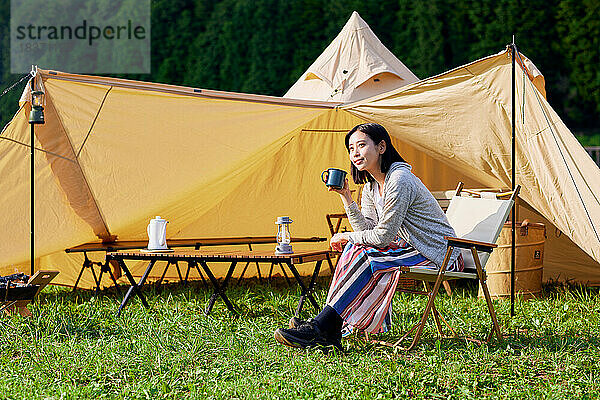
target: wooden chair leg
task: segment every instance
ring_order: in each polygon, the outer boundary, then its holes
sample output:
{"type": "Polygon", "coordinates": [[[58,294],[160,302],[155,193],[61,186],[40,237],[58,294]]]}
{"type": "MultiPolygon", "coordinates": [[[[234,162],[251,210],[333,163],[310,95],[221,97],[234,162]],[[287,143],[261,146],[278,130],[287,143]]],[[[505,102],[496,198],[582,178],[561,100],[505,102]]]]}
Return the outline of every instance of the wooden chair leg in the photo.
{"type": "Polygon", "coordinates": [[[338,233],[342,222],[342,218],[338,218],[337,224],[335,228],[335,233],[338,233]]]}
{"type": "MultiPolygon", "coordinates": [[[[434,302],[432,305],[432,315],[433,315],[437,330],[439,334],[440,338],[444,337],[443,336],[442,326],[440,322],[440,317],[439,313],[436,308],[434,302]]],[[[425,284],[426,290],[431,293],[431,286],[428,282],[424,282],[425,284]]]]}
{"type": "Polygon", "coordinates": [[[412,332],[420,326],[420,322],[416,324],[409,330],[399,339],[394,343],[393,347],[398,347],[412,332]]]}
{"type": "Polygon", "coordinates": [[[442,328],[441,321],[440,323],[441,316],[437,310],[435,306],[435,304],[433,304],[432,307],[432,313],[440,338],[443,338],[444,336],[442,328]]]}
{"type": "Polygon", "coordinates": [[[449,281],[443,281],[443,285],[445,289],[448,296],[452,296],[452,291],[451,286],[449,281]]]}
{"type": "Polygon", "coordinates": [[[491,341],[493,338],[495,331],[493,324],[492,325],[490,329],[486,338],[486,342],[489,343],[491,343],[491,341]]]}
{"type": "Polygon", "coordinates": [[[335,268],[331,260],[331,258],[328,254],[327,259],[328,264],[331,274],[332,274],[332,278],[335,273],[335,268]]]}
{"type": "Polygon", "coordinates": [[[452,337],[454,338],[458,338],[458,335],[450,324],[443,318],[442,314],[439,314],[438,312],[438,316],[447,327],[452,333],[452,337]]]}
{"type": "Polygon", "coordinates": [[[440,269],[432,291],[428,294],[429,298],[426,307],[422,316],[421,320],[411,344],[407,349],[408,352],[413,349],[418,343],[424,327],[426,322],[435,300],[438,291],[441,285],[443,275],[451,256],[453,250],[453,246],[449,246],[446,253],[443,263],[440,269]]]}
{"type": "Polygon", "coordinates": [[[495,310],[492,302],[486,282],[486,277],[481,266],[477,252],[474,246],[473,248],[472,246],[471,251],[476,266],[477,272],[487,305],[490,316],[492,320],[493,329],[495,332],[499,342],[503,344],[503,339],[499,325],[497,321],[495,310]]]}
{"type": "MultiPolygon", "coordinates": [[[[438,330],[440,337],[445,337],[443,334],[442,329],[442,325],[441,327],[440,320],[441,320],[451,332],[453,338],[457,338],[459,336],[458,335],[451,325],[447,322],[443,316],[437,309],[434,304],[432,308],[432,310],[438,330]]],[[[423,283],[426,285],[426,290],[429,291],[430,284],[426,282],[423,283]]],[[[449,282],[447,281],[443,281],[443,284],[449,282]]]]}
{"type": "Polygon", "coordinates": [[[426,306],[419,324],[412,342],[410,346],[406,349],[409,351],[413,349],[418,343],[423,330],[427,320],[437,293],[441,284],[441,275],[436,282],[433,291],[428,295],[429,299],[426,306]]]}

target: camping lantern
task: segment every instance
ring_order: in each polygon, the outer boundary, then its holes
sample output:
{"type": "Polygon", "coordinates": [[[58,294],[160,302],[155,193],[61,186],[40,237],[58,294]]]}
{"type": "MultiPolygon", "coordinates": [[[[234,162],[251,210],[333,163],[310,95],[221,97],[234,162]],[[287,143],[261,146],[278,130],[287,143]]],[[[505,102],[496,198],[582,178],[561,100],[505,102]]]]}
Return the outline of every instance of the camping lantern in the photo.
{"type": "Polygon", "coordinates": [[[293,221],[288,216],[277,217],[276,225],[278,225],[277,238],[277,245],[275,251],[276,254],[289,254],[293,253],[291,244],[291,236],[289,226],[293,221]]]}
{"type": "Polygon", "coordinates": [[[43,91],[34,91],[31,93],[32,97],[32,102],[31,100],[32,108],[30,113],[29,122],[31,124],[44,124],[44,112],[43,114],[44,95],[45,95],[43,91]]]}

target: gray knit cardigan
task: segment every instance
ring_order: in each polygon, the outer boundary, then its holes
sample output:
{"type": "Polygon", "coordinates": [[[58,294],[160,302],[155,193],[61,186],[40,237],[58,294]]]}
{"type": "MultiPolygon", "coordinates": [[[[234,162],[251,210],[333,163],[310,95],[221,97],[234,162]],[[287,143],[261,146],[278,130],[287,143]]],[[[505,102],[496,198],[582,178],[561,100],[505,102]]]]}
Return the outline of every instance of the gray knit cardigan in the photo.
{"type": "MultiPolygon", "coordinates": [[[[362,244],[382,248],[387,246],[398,237],[405,240],[424,256],[435,263],[438,267],[442,265],[447,249],[447,241],[443,236],[455,236],[455,233],[438,203],[419,178],[411,172],[412,167],[408,163],[402,162],[397,162],[392,164],[386,175],[383,190],[383,197],[384,205],[382,215],[378,215],[374,202],[374,191],[377,187],[370,182],[366,183],[362,192],[361,204],[362,212],[354,201],[345,209],[354,232],[349,232],[349,241],[356,244],[362,244]]],[[[449,266],[454,262],[460,253],[460,249],[455,249],[450,260],[449,266]]]]}

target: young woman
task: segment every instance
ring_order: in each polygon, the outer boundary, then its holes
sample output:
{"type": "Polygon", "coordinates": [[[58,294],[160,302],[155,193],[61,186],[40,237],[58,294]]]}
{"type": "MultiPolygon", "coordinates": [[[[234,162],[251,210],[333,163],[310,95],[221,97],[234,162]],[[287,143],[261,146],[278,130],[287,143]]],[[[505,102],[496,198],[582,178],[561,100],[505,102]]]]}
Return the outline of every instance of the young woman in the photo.
{"type": "MultiPolygon", "coordinates": [[[[400,266],[420,266],[424,268],[439,268],[443,262],[447,249],[447,242],[443,236],[456,236],[454,231],[436,200],[392,145],[388,132],[380,124],[369,123],[356,126],[345,136],[345,143],[351,163],[351,171],[354,183],[365,184],[362,192],[361,209],[352,200],[347,181],[342,189],[328,189],[339,193],[354,232],[339,233],[333,236],[330,242],[332,249],[342,252],[330,286],[325,307],[314,319],[303,321],[295,317],[290,319],[290,329],[276,329],[274,336],[277,341],[290,347],[334,346],[340,348],[341,334],[355,330],[373,333],[385,332],[389,327],[391,319],[391,302],[401,273],[400,266]]],[[[462,271],[464,265],[459,249],[454,249],[447,271],[462,271]]]]}

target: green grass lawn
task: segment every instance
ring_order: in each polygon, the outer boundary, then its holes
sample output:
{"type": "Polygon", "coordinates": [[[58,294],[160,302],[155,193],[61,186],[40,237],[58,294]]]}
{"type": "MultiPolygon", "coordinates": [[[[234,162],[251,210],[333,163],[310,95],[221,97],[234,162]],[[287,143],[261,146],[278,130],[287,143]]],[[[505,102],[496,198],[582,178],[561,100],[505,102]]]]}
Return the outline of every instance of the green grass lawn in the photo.
{"type": "MultiPolygon", "coordinates": [[[[97,297],[90,292],[71,293],[68,289],[47,288],[32,307],[33,318],[7,317],[0,319],[0,398],[22,399],[121,398],[264,398],[308,399],[457,398],[599,398],[600,326],[599,322],[600,298],[598,289],[546,287],[543,299],[517,302],[515,319],[508,318],[509,302],[497,302],[497,311],[507,339],[504,345],[479,345],[462,340],[437,340],[434,324],[428,325],[419,348],[407,354],[352,338],[343,341],[345,352],[324,354],[320,350],[301,351],[278,345],[273,338],[273,330],[286,324],[295,307],[299,290],[281,285],[245,285],[229,290],[230,297],[240,309],[240,318],[234,319],[219,300],[211,316],[204,316],[203,310],[210,293],[200,285],[188,286],[149,287],[144,290],[153,308],[146,311],[138,300],[133,300],[119,317],[114,316],[119,298],[113,294],[97,297]]],[[[483,338],[489,325],[484,301],[477,299],[475,287],[459,287],[451,298],[444,294],[439,297],[438,306],[454,326],[464,333],[483,338]]],[[[394,300],[394,329],[384,337],[391,340],[415,321],[426,298],[399,293],[394,300]]],[[[327,281],[321,281],[318,300],[324,301],[327,281]]],[[[304,316],[313,312],[307,303],[304,316]]]]}

